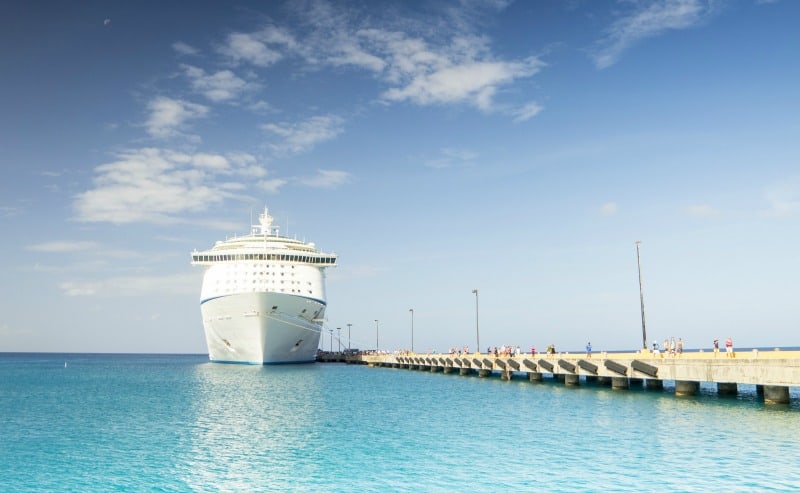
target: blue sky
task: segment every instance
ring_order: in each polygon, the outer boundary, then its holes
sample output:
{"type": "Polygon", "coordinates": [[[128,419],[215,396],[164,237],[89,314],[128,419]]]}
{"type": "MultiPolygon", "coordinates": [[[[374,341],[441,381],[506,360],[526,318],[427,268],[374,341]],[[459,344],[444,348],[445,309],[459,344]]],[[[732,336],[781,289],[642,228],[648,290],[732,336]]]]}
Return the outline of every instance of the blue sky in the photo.
{"type": "Polygon", "coordinates": [[[338,254],[340,266],[328,271],[328,328],[351,326],[352,347],[374,347],[377,327],[381,349],[409,348],[413,307],[416,351],[476,345],[475,288],[479,292],[480,347],[507,344],[578,351],[590,340],[596,350],[637,348],[642,344],[635,242],[640,239],[648,340],[682,336],[688,348],[709,347],[712,339],[732,336],[737,346],[799,346],[800,212],[800,2],[755,0],[559,1],[519,2],[466,0],[459,2],[81,2],[6,2],[0,5],[0,217],[3,263],[0,285],[0,351],[151,352],[205,352],[198,302],[202,271],[189,265],[189,252],[248,230],[251,214],[268,205],[284,231],[338,254]]]}

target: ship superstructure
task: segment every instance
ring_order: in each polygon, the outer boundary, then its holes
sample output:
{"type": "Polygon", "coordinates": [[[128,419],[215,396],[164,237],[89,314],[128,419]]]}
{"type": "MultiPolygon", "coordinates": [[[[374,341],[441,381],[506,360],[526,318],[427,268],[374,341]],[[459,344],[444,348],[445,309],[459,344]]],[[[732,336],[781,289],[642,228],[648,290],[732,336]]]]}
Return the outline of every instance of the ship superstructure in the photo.
{"type": "Polygon", "coordinates": [[[200,298],[201,312],[209,354],[211,361],[262,364],[311,362],[315,360],[326,306],[325,269],[336,265],[337,255],[319,252],[314,244],[280,235],[278,226],[273,225],[273,219],[266,208],[249,235],[219,241],[209,250],[192,252],[192,264],[204,266],[205,270],[200,298]]]}

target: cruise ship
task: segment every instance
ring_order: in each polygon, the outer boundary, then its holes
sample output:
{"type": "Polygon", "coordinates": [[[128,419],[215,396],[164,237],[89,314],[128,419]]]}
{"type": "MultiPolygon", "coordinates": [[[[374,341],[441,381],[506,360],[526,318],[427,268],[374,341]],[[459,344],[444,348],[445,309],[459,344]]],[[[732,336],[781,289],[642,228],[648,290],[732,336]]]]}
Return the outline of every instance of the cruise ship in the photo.
{"type": "Polygon", "coordinates": [[[336,265],[337,255],[319,252],[314,244],[280,235],[266,207],[257,225],[253,225],[249,235],[219,241],[209,250],[191,252],[191,263],[205,268],[200,299],[201,312],[210,361],[219,362],[262,364],[305,363],[315,361],[326,307],[325,269],[336,265]]]}

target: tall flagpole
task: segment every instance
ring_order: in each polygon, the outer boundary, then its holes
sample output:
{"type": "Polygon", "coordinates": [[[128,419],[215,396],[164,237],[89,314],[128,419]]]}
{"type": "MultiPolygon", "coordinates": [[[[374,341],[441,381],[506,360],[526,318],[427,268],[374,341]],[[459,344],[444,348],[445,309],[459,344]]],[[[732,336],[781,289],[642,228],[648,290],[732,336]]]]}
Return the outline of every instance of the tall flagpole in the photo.
{"type": "Polygon", "coordinates": [[[642,326],[643,348],[647,350],[646,324],[645,321],[645,313],[643,297],[642,280],[641,270],[640,255],[640,241],[636,241],[637,261],[638,274],[640,297],[641,316],[642,322],[642,326]]]}

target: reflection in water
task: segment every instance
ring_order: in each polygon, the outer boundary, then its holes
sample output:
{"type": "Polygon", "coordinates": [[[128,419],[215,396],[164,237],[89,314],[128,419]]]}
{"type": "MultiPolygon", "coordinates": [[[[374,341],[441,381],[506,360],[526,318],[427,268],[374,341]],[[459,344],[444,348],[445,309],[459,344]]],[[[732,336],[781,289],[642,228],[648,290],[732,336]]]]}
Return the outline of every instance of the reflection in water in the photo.
{"type": "Polygon", "coordinates": [[[316,400],[325,393],[320,389],[319,368],[313,365],[289,366],[284,367],[233,365],[209,363],[195,367],[196,395],[193,406],[194,423],[184,436],[190,443],[178,448],[189,455],[180,461],[185,469],[180,472],[186,484],[194,490],[239,491],[279,487],[283,484],[290,485],[299,467],[306,474],[314,474],[316,467],[312,459],[314,444],[319,440],[321,403],[316,400]]]}

